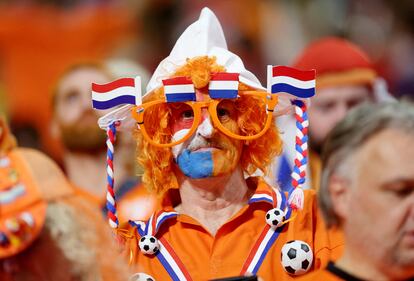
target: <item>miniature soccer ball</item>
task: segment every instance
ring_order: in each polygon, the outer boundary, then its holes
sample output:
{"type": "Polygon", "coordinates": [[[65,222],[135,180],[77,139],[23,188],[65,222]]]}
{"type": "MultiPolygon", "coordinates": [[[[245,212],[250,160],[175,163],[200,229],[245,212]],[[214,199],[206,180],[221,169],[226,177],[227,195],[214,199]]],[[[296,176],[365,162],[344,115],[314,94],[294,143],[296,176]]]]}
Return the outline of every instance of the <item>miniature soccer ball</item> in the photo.
{"type": "Polygon", "coordinates": [[[275,229],[281,226],[283,222],[285,219],[285,215],[284,211],[278,208],[274,208],[270,210],[269,210],[266,215],[266,221],[271,227],[275,229]]]}
{"type": "Polygon", "coordinates": [[[286,272],[292,275],[300,275],[306,273],[311,267],[313,260],[313,253],[310,247],[306,242],[299,240],[293,240],[288,242],[282,247],[281,254],[281,262],[283,267],[286,272]]]}
{"type": "Polygon", "coordinates": [[[147,274],[143,273],[137,273],[133,275],[129,278],[129,281],[155,281],[155,279],[151,276],[147,274]]]}
{"type": "Polygon", "coordinates": [[[148,235],[144,235],[139,241],[139,245],[140,249],[144,254],[151,255],[155,254],[159,249],[159,244],[157,238],[153,237],[155,236],[148,235]]]}

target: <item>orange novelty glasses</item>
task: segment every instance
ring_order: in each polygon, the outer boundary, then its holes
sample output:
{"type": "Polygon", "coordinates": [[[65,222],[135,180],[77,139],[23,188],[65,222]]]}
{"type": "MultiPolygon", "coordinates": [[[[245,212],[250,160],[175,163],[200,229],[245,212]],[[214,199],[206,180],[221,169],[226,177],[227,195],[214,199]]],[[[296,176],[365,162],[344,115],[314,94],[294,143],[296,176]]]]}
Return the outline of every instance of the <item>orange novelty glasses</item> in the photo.
{"type": "Polygon", "coordinates": [[[238,97],[233,99],[212,99],[204,101],[167,102],[163,99],[146,102],[139,106],[133,107],[131,112],[133,117],[136,121],[143,136],[150,144],[159,147],[171,147],[177,145],[186,141],[195,133],[203,118],[202,109],[206,108],[212,121],[212,126],[231,138],[239,140],[253,140],[258,138],[265,134],[270,127],[272,122],[272,113],[277,103],[277,95],[271,94],[266,92],[252,91],[239,91],[238,97]]]}

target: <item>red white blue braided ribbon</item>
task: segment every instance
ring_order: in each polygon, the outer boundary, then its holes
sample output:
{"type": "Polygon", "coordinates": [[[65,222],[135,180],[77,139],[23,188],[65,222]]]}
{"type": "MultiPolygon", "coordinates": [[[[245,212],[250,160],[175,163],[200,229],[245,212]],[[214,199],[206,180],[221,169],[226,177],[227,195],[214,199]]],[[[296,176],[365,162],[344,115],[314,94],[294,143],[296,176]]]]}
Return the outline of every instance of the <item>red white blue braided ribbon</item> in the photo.
{"type": "Polygon", "coordinates": [[[295,155],[294,165],[292,173],[292,182],[293,190],[290,191],[289,198],[289,203],[293,208],[298,209],[303,209],[303,192],[301,188],[305,182],[306,178],[306,171],[308,160],[308,128],[309,124],[306,103],[300,100],[296,100],[292,102],[295,106],[296,131],[295,148],[296,152],[295,155]]]}
{"type": "Polygon", "coordinates": [[[107,187],[106,204],[108,221],[111,227],[115,229],[118,228],[119,224],[117,213],[116,202],[114,188],[114,170],[113,166],[114,154],[114,146],[116,138],[116,127],[118,124],[118,122],[113,122],[108,126],[107,131],[107,138],[106,142],[107,148],[107,187]]]}

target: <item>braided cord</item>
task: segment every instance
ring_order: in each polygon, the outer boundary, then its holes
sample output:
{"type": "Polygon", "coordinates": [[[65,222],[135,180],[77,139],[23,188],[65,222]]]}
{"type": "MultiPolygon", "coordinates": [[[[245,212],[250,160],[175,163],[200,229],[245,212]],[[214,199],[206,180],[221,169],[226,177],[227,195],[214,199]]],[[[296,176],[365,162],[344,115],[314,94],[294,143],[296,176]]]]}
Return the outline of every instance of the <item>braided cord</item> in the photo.
{"type": "Polygon", "coordinates": [[[107,148],[107,192],[106,199],[107,215],[110,226],[115,229],[118,228],[119,223],[117,215],[116,206],[115,194],[114,189],[114,171],[113,167],[114,153],[114,145],[116,138],[116,129],[117,123],[113,122],[108,126],[107,131],[107,138],[106,142],[107,148]]]}
{"type": "MultiPolygon", "coordinates": [[[[295,106],[296,131],[295,148],[296,151],[295,156],[294,165],[292,173],[292,183],[293,189],[291,190],[292,194],[304,185],[306,178],[306,169],[308,161],[308,128],[309,124],[306,104],[300,100],[296,100],[292,102],[295,106]]],[[[303,208],[303,197],[299,201],[295,200],[293,207],[301,209],[301,204],[303,208]]],[[[292,202],[289,203],[292,205],[292,202]]]]}

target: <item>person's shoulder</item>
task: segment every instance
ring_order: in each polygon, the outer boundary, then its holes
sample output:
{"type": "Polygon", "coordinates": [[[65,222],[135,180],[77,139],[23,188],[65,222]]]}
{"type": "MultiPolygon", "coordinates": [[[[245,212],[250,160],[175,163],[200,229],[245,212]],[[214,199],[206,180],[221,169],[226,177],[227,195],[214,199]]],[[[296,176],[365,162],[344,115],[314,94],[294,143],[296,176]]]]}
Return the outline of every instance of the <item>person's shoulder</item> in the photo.
{"type": "Polygon", "coordinates": [[[27,148],[18,148],[13,152],[26,164],[29,171],[34,181],[41,192],[43,198],[47,200],[62,196],[73,192],[73,189],[63,172],[55,162],[49,157],[43,153],[39,151],[33,149],[27,148]]]}

